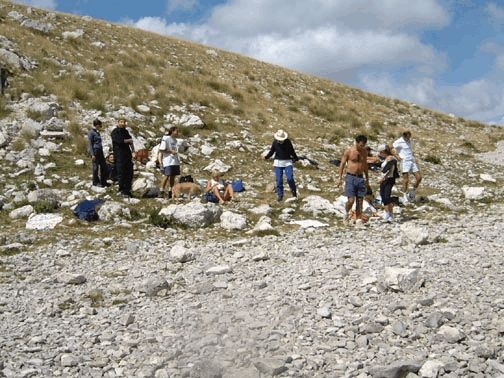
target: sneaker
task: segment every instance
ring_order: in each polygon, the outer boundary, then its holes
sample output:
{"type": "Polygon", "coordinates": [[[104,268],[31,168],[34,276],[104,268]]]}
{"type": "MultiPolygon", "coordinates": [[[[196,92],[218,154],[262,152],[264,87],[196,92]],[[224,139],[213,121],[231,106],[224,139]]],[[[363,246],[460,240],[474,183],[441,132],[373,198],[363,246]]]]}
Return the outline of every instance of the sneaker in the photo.
{"type": "Polygon", "coordinates": [[[410,202],[409,196],[408,193],[403,193],[402,200],[403,198],[403,203],[405,203],[405,204],[410,202]]]}
{"type": "Polygon", "coordinates": [[[413,189],[408,193],[408,200],[410,201],[414,201],[416,197],[416,191],[417,190],[413,189]]]}

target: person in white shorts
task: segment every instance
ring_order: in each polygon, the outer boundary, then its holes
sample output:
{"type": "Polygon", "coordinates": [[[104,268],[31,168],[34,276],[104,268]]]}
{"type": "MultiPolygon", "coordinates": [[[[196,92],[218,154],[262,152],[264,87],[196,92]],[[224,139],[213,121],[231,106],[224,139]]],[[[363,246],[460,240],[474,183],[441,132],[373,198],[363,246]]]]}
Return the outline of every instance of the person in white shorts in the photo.
{"type": "Polygon", "coordinates": [[[408,130],[405,130],[400,138],[393,142],[393,146],[395,150],[395,155],[401,163],[402,179],[404,197],[407,202],[415,199],[416,191],[422,179],[422,176],[416,161],[413,151],[413,144],[411,138],[412,133],[408,130]],[[415,175],[415,182],[412,189],[408,194],[409,178],[409,174],[412,173],[415,175]]]}

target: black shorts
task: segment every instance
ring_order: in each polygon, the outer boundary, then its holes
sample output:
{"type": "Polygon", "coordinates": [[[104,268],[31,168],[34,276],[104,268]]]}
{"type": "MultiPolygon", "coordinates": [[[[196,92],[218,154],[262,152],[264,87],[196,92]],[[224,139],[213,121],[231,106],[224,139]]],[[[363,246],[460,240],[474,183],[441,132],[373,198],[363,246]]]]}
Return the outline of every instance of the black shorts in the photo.
{"type": "Polygon", "coordinates": [[[180,175],[180,166],[178,165],[170,165],[172,166],[168,166],[164,167],[163,172],[164,175],[167,176],[175,176],[180,175]]]}

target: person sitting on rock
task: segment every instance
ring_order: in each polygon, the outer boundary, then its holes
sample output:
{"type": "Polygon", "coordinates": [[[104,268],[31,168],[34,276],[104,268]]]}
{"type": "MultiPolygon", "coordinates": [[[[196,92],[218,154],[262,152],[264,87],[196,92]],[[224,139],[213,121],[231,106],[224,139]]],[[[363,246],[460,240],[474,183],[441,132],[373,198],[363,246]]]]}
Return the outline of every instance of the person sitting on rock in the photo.
{"type": "Polygon", "coordinates": [[[211,202],[222,204],[233,199],[234,195],[234,191],[232,185],[228,182],[222,179],[219,171],[213,170],[211,179],[208,182],[205,190],[206,194],[207,200],[211,202]]]}

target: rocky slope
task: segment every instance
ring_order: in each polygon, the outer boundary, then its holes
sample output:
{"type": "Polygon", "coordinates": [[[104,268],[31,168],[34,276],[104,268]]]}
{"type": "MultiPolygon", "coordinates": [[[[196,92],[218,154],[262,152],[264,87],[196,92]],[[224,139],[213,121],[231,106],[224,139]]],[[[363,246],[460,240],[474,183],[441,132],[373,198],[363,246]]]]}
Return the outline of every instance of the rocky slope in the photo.
{"type": "MultiPolygon", "coordinates": [[[[257,377],[266,376],[327,377],[343,376],[364,377],[415,377],[498,377],[504,374],[503,348],[502,251],[504,244],[500,219],[501,205],[476,217],[471,214],[432,224],[417,220],[392,225],[378,223],[365,230],[309,229],[263,237],[234,237],[224,240],[190,239],[184,234],[168,235],[158,232],[147,233],[143,238],[116,236],[101,238],[79,236],[54,241],[42,246],[30,246],[31,234],[23,234],[25,241],[16,247],[20,253],[2,258],[1,325],[2,373],[10,377],[20,376],[257,377]]],[[[97,235],[107,232],[107,226],[97,224],[92,230],[97,235]]]]}
{"type": "MultiPolygon", "coordinates": [[[[265,377],[269,376],[324,377],[347,376],[361,377],[496,377],[504,375],[502,308],[502,226],[504,130],[433,112],[411,104],[384,98],[221,51],[86,18],[53,13],[0,2],[0,62],[12,71],[11,83],[0,103],[0,352],[0,376],[265,377]],[[128,118],[137,148],[153,148],[166,128],[177,124],[183,131],[182,171],[204,181],[215,166],[231,178],[243,178],[247,190],[224,206],[184,200],[174,203],[161,198],[120,200],[114,188],[92,188],[84,135],[95,116],[105,121],[105,146],[118,117],[128,118]],[[338,157],[357,132],[369,134],[371,146],[394,139],[402,128],[412,129],[424,178],[417,202],[395,208],[395,224],[382,224],[378,207],[365,228],[346,227],[341,221],[343,201],[333,179],[336,169],[329,161],[338,157]],[[319,162],[317,167],[305,161],[295,167],[300,199],[279,204],[265,188],[272,180],[271,163],[261,159],[278,127],[289,131],[298,153],[319,162]],[[71,211],[81,200],[100,197],[106,203],[99,209],[100,221],[92,223],[77,220],[71,211]]],[[[134,188],[138,194],[157,185],[161,177],[152,163],[136,165],[134,188]]]]}

